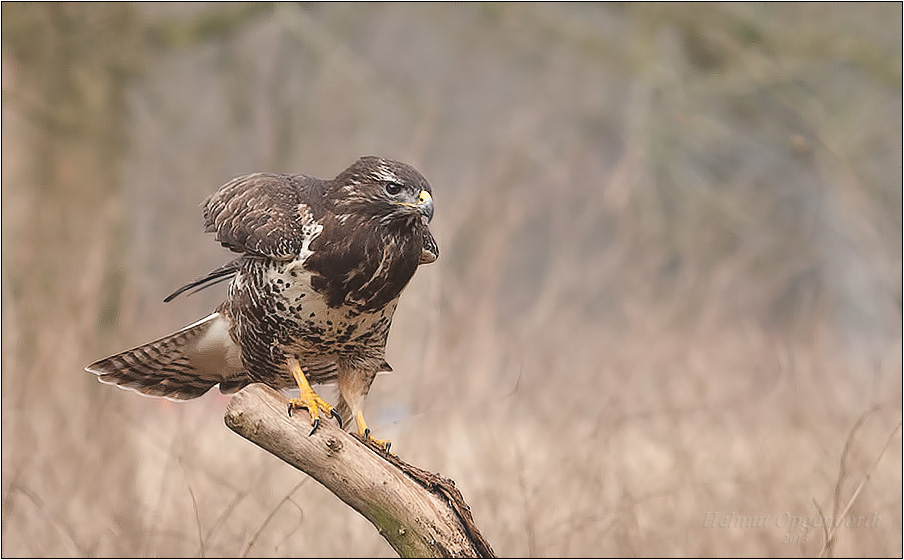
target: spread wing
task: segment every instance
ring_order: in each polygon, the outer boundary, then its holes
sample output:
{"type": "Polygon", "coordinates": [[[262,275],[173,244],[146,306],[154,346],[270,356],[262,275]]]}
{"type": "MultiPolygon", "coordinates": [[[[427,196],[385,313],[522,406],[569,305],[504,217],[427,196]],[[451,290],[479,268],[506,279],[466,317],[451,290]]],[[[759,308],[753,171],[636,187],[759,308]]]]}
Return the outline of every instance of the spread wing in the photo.
{"type": "Polygon", "coordinates": [[[322,181],[308,176],[271,173],[255,173],[234,179],[224,185],[205,201],[203,211],[206,231],[213,233],[221,244],[235,252],[281,260],[289,260],[298,255],[304,243],[317,229],[311,227],[320,204],[322,181]]]}

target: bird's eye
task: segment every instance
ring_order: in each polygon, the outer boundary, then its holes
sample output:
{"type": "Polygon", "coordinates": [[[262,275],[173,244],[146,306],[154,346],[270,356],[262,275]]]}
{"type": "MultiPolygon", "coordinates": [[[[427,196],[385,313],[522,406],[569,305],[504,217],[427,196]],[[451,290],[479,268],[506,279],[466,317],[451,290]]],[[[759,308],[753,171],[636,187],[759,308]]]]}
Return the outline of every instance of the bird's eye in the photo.
{"type": "Polygon", "coordinates": [[[385,187],[385,191],[390,195],[395,195],[399,194],[402,190],[402,185],[398,183],[392,182],[388,182],[385,187]]]}

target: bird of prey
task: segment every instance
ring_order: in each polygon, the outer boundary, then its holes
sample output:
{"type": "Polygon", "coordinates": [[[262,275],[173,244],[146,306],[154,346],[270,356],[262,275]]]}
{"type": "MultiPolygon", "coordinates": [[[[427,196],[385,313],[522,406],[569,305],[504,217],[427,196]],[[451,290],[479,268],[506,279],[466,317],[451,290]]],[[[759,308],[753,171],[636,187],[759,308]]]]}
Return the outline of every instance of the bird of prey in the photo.
{"type": "Polygon", "coordinates": [[[391,370],[384,357],[388,332],[400,295],[419,266],[437,260],[438,247],[428,227],[434,211],[431,187],[423,176],[408,164],[369,155],[361,158],[330,181],[299,174],[256,173],[236,178],[221,187],[202,204],[206,230],[238,257],[168,296],[166,302],[187,291],[230,280],[226,297],[212,314],[168,336],[91,364],[86,369],[101,380],[148,395],[184,400],[198,397],[217,384],[222,393],[232,393],[251,383],[262,382],[278,390],[298,386],[300,397],[290,401],[289,410],[302,407],[310,413],[314,433],[322,416],[336,418],[347,427],[354,418],[358,433],[388,450],[390,442],[373,439],[362,414],[362,405],[377,372],[391,370]],[[311,384],[337,383],[340,397],[335,409],[312,389],[311,384]]]}

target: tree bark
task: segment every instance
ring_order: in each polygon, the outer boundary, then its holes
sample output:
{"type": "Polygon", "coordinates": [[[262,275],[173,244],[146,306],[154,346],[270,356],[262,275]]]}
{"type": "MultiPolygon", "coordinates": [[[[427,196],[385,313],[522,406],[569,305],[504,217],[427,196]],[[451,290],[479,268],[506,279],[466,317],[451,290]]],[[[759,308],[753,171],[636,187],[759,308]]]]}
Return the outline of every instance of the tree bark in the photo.
{"type": "Polygon", "coordinates": [[[237,393],[230,401],[225,416],[225,424],[238,434],[312,477],[369,520],[392,547],[403,557],[463,557],[494,558],[494,553],[475,525],[468,506],[452,481],[412,466],[344,431],[332,420],[322,420],[318,429],[310,437],[310,417],[303,410],[289,418],[287,399],[266,385],[254,384],[237,393]]]}

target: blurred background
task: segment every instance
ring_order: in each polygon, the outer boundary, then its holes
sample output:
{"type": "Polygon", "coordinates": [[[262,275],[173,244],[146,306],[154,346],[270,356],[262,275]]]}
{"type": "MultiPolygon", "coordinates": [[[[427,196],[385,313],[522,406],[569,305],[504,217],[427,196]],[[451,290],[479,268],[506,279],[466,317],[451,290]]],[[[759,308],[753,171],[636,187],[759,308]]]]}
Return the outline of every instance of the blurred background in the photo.
{"type": "Polygon", "coordinates": [[[312,480],[230,432],[221,421],[227,399],[216,391],[181,405],[101,385],[81,368],[97,359],[156,338],[207,315],[223,296],[223,285],[165,305],[162,297],[230,258],[202,228],[199,204],[235,175],[264,170],[301,172],[330,179],[361,155],[376,154],[413,163],[434,188],[440,260],[419,270],[398,307],[386,354],[396,372],[377,379],[367,404],[369,422],[403,459],[456,480],[487,539],[504,556],[817,556],[825,543],[822,528],[791,528],[788,518],[838,514],[869,474],[848,516],[875,516],[875,526],[838,530],[836,555],[901,556],[902,293],[902,6],[877,4],[28,4],[2,3],[2,555],[16,556],[394,556],[372,526],[312,480]],[[714,514],[767,518],[765,523],[711,527],[714,514]]]}

